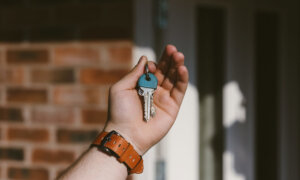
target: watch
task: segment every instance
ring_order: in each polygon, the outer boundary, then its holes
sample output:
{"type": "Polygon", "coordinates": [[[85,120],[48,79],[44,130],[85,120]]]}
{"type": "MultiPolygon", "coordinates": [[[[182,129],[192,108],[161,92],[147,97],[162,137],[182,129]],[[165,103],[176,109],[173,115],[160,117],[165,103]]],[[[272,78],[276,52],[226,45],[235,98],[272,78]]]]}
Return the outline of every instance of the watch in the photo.
{"type": "Polygon", "coordinates": [[[115,131],[108,132],[102,131],[98,136],[93,142],[90,147],[96,147],[103,152],[109,155],[114,156],[116,157],[119,162],[125,164],[128,170],[128,174],[136,173],[139,174],[143,172],[143,161],[142,156],[137,153],[132,145],[123,138],[120,134],[115,131]]]}

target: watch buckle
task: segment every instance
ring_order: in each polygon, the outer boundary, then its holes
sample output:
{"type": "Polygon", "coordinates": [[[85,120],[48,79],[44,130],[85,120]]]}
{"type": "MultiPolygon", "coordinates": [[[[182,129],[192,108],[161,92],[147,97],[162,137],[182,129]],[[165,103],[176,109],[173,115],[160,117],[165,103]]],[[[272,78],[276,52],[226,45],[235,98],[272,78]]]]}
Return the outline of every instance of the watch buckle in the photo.
{"type": "Polygon", "coordinates": [[[116,135],[121,136],[115,131],[113,130],[107,134],[103,139],[101,142],[100,146],[99,147],[106,151],[106,152],[111,154],[112,153],[111,150],[106,147],[105,148],[105,144],[110,141],[111,141],[111,136],[115,134],[116,135]]]}

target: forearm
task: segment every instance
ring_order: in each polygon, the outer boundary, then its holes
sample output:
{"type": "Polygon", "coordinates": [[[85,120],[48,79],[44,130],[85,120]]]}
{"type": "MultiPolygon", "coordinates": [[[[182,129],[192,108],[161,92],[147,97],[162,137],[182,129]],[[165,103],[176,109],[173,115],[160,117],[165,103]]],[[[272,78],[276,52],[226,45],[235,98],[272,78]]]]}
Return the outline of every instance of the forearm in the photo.
{"type": "Polygon", "coordinates": [[[89,180],[99,179],[112,180],[119,180],[126,179],[126,178],[128,174],[127,169],[125,165],[117,161],[115,157],[107,155],[104,153],[98,150],[94,147],[95,148],[91,148],[75,163],[59,178],[57,179],[62,180],[84,180],[82,179],[89,180]]]}

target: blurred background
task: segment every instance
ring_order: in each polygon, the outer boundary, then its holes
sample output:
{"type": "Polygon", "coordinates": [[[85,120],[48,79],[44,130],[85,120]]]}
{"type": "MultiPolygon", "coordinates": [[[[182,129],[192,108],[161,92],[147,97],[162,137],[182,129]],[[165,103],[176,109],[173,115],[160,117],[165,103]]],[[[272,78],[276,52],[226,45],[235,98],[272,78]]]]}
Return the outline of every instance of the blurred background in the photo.
{"type": "Polygon", "coordinates": [[[173,44],[185,54],[186,64],[190,72],[190,84],[176,123],[167,136],[144,156],[145,162],[145,170],[143,174],[129,177],[128,179],[143,180],[300,180],[300,174],[300,31],[300,0],[295,0],[0,0],[0,179],[7,180],[21,179],[40,180],[53,179],[75,160],[88,146],[102,128],[106,119],[108,89],[134,66],[140,55],[147,55],[149,59],[157,61],[165,45],[169,43],[173,44]]]}

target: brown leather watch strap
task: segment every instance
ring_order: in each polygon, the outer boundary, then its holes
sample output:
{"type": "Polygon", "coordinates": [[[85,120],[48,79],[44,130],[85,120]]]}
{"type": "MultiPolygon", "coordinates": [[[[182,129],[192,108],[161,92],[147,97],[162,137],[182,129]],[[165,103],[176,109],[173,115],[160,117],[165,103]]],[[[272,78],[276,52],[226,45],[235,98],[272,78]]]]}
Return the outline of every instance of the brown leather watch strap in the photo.
{"type": "Polygon", "coordinates": [[[102,150],[115,156],[120,163],[124,163],[127,166],[129,174],[134,173],[138,173],[138,174],[143,172],[143,160],[141,156],[135,151],[133,146],[129,143],[119,134],[115,131],[107,132],[103,132],[99,134],[92,144],[92,146],[95,146],[102,150]]]}

